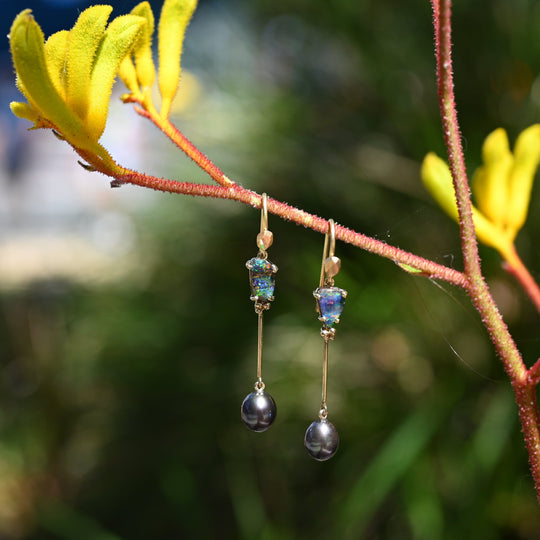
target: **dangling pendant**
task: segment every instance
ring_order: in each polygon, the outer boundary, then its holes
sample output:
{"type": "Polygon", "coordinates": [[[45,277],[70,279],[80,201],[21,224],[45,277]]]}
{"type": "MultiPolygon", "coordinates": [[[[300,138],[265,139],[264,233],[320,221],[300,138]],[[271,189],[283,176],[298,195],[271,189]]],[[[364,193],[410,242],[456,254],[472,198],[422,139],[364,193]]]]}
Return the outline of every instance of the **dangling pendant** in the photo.
{"type": "Polygon", "coordinates": [[[339,444],[339,436],[336,428],[327,418],[328,413],[327,408],[327,385],[328,363],[328,341],[334,338],[335,332],[334,328],[329,329],[323,326],[321,330],[321,334],[324,340],[323,359],[323,370],[322,397],[321,408],[319,412],[319,419],[313,422],[306,431],[304,439],[304,446],[311,457],[318,461],[325,461],[331,458],[337,451],[339,444]]]}
{"type": "Polygon", "coordinates": [[[325,239],[319,287],[313,293],[317,302],[317,310],[319,314],[319,319],[323,324],[321,331],[321,335],[324,341],[323,359],[322,399],[319,414],[319,419],[315,421],[307,428],[304,439],[304,446],[311,457],[318,461],[325,461],[333,457],[339,447],[339,436],[335,427],[327,418],[327,385],[328,363],[328,342],[334,339],[335,333],[334,325],[339,323],[339,318],[344,308],[347,291],[334,286],[333,277],[339,272],[341,263],[340,259],[334,256],[335,240],[335,226],[333,220],[329,220],[330,227],[325,239]]]}
{"type": "Polygon", "coordinates": [[[247,428],[255,432],[262,432],[267,430],[275,420],[277,413],[277,408],[274,400],[271,395],[265,392],[265,385],[262,379],[263,312],[269,309],[274,298],[275,274],[278,270],[277,266],[268,260],[266,250],[272,244],[273,234],[268,230],[267,203],[267,197],[264,193],[262,197],[261,226],[260,231],[257,237],[257,244],[259,251],[257,256],[247,261],[246,266],[248,268],[251,291],[250,299],[254,302],[254,307],[258,317],[258,343],[257,366],[257,379],[254,392],[250,393],[244,400],[241,407],[241,418],[247,428]]]}
{"type": "Polygon", "coordinates": [[[337,451],[339,444],[339,435],[334,425],[326,419],[326,415],[313,422],[306,431],[304,439],[304,444],[309,455],[317,461],[325,461],[331,458],[337,451]]]}
{"type": "Polygon", "coordinates": [[[260,388],[255,385],[255,391],[249,394],[244,400],[241,407],[241,416],[242,420],[248,429],[257,432],[261,432],[265,431],[271,426],[275,419],[277,412],[277,408],[274,400],[271,395],[264,391],[264,383],[261,382],[260,388]]]}

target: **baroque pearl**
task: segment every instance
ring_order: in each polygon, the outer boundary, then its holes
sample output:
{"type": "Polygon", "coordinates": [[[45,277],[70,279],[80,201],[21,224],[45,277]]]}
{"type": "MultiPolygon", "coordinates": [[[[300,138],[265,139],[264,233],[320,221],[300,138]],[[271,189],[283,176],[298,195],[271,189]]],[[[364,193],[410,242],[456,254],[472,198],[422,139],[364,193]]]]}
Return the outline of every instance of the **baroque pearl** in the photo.
{"type": "Polygon", "coordinates": [[[242,420],[248,429],[257,432],[262,432],[267,430],[275,420],[277,412],[277,408],[274,399],[267,393],[261,389],[249,394],[244,400],[241,407],[241,416],[242,420]]]}
{"type": "Polygon", "coordinates": [[[324,461],[330,459],[337,451],[339,444],[339,436],[337,431],[332,423],[325,419],[319,419],[311,424],[308,428],[305,434],[304,443],[307,451],[313,459],[320,461],[324,461]]]}

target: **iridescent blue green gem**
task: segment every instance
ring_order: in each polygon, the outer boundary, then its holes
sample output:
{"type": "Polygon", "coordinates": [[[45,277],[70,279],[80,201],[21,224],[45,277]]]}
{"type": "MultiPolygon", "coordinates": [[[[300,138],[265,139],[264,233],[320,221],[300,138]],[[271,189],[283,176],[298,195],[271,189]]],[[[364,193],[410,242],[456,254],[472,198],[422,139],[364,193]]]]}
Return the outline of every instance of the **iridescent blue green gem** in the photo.
{"type": "Polygon", "coordinates": [[[339,318],[343,311],[347,292],[344,290],[337,287],[320,287],[313,293],[317,301],[319,314],[319,318],[323,323],[325,327],[329,328],[339,322],[339,318]]]}
{"type": "Polygon", "coordinates": [[[246,266],[249,270],[250,283],[251,289],[251,299],[261,302],[268,302],[274,300],[275,278],[274,274],[277,272],[277,266],[266,259],[255,257],[246,262],[246,266]]]}

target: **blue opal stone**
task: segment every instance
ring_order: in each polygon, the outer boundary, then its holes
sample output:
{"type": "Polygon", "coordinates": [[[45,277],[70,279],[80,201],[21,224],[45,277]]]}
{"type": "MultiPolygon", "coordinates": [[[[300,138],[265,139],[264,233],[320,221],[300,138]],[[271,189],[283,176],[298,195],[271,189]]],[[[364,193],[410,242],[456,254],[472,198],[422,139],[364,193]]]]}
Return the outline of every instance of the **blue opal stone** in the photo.
{"type": "Polygon", "coordinates": [[[319,318],[323,323],[325,327],[329,328],[339,322],[339,318],[343,311],[345,303],[345,299],[348,292],[337,287],[320,287],[313,293],[317,301],[318,306],[319,318]]]}
{"type": "Polygon", "coordinates": [[[260,302],[269,302],[274,300],[275,278],[275,274],[277,271],[277,266],[266,259],[255,257],[246,262],[246,266],[249,270],[250,283],[251,289],[251,299],[260,302]]]}

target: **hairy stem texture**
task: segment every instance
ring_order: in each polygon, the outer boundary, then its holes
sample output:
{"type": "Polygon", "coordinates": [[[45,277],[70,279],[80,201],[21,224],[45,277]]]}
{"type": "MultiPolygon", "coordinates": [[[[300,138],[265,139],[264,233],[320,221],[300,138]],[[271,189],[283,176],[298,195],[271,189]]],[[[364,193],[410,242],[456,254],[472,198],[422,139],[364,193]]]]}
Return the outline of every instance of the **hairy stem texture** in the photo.
{"type": "MultiPolygon", "coordinates": [[[[442,280],[466,289],[480,315],[514,388],[521,422],[537,493],[540,500],[540,417],[536,401],[536,385],[540,379],[540,360],[528,371],[488,289],[482,274],[472,214],[469,185],[467,176],[454,95],[451,38],[451,0],[431,0],[433,9],[439,97],[443,129],[454,185],[458,209],[464,266],[464,272],[449,268],[339,225],[334,228],[337,239],[391,260],[413,274],[442,280]]],[[[262,196],[233,182],[205,155],[197,148],[166,118],[161,117],[153,108],[145,108],[145,104],[134,98],[129,101],[138,103],[137,112],[150,120],[218,184],[199,184],[158,178],[104,162],[94,160],[86,152],[79,150],[79,154],[97,170],[114,178],[112,185],[117,186],[128,183],[166,192],[234,200],[258,208],[262,207],[262,196]]],[[[327,220],[268,197],[267,202],[268,212],[323,234],[330,228],[327,220]]],[[[522,268],[513,267],[511,271],[523,282],[527,278],[522,268]]]]}
{"type": "Polygon", "coordinates": [[[464,272],[467,278],[467,291],[477,309],[510,378],[515,394],[537,495],[540,501],[540,420],[535,394],[535,387],[531,380],[514,341],[507,328],[486,284],[482,274],[472,215],[469,186],[466,171],[455,102],[451,48],[451,0],[432,0],[433,9],[439,97],[443,129],[454,185],[458,209],[464,262],[464,272]]]}

